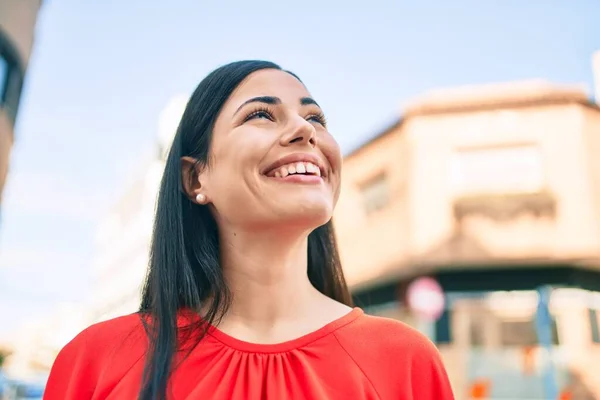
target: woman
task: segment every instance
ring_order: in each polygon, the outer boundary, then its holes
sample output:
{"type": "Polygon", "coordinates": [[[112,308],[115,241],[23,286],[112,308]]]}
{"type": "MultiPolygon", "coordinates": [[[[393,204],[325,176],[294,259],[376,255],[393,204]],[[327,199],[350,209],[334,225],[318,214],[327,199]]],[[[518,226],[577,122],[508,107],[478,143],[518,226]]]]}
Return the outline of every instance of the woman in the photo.
{"type": "Polygon", "coordinates": [[[396,321],[368,316],[358,308],[352,308],[336,249],[331,218],[339,194],[342,161],[339,147],[329,132],[321,109],[297,77],[272,63],[262,61],[242,61],[225,65],[203,79],[189,100],[168,157],[158,199],[149,271],[139,312],[91,326],[66,345],[57,358],[50,375],[45,396],[46,400],[121,399],[399,399],[444,400],[453,398],[444,368],[433,344],[412,329],[396,321]]]}

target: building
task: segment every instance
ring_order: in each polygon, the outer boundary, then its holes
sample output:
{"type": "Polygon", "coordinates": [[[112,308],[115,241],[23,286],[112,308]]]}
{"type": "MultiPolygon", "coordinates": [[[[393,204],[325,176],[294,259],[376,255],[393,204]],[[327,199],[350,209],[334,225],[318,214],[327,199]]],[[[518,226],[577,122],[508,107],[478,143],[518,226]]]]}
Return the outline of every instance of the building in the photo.
{"type": "Polygon", "coordinates": [[[89,324],[89,317],[86,308],[81,304],[72,304],[66,303],[61,305],[44,317],[32,319],[15,330],[5,347],[11,351],[3,368],[6,375],[12,379],[41,383],[45,382],[55,359],[61,349],[89,324]]]}
{"type": "Polygon", "coordinates": [[[99,226],[96,239],[97,254],[93,263],[93,286],[91,300],[91,306],[94,321],[99,321],[134,312],[140,307],[141,291],[148,265],[148,259],[157,195],[169,147],[184,109],[187,103],[188,96],[177,96],[170,100],[159,117],[157,143],[157,152],[151,160],[143,165],[124,194],[99,226]]]}
{"type": "Polygon", "coordinates": [[[552,85],[543,80],[433,91],[411,102],[404,107],[402,118],[345,158],[342,191],[334,219],[345,274],[359,305],[371,312],[406,321],[424,330],[439,344],[458,398],[468,398],[470,391],[489,392],[490,398],[545,398],[544,373],[551,365],[554,370],[556,391],[587,389],[600,398],[600,379],[591,371],[600,367],[600,180],[600,107],[589,100],[587,94],[578,87],[552,85]],[[414,279],[423,276],[434,277],[446,293],[446,309],[437,321],[424,321],[412,312],[406,301],[406,290],[414,279]],[[547,347],[538,346],[538,290],[548,285],[553,288],[550,296],[551,336],[547,347]]]}
{"type": "Polygon", "coordinates": [[[92,285],[91,306],[93,321],[100,321],[135,312],[139,306],[141,288],[148,265],[148,253],[152,228],[154,204],[160,176],[154,173],[159,166],[157,162],[148,165],[148,172],[136,179],[107,216],[101,223],[96,236],[96,246],[97,252],[92,265],[93,281],[92,285]]]}
{"type": "Polygon", "coordinates": [[[0,0],[0,203],[3,189],[7,178],[11,148],[15,140],[14,127],[17,116],[22,89],[28,64],[34,41],[34,33],[38,11],[41,5],[41,0],[0,0]]]}

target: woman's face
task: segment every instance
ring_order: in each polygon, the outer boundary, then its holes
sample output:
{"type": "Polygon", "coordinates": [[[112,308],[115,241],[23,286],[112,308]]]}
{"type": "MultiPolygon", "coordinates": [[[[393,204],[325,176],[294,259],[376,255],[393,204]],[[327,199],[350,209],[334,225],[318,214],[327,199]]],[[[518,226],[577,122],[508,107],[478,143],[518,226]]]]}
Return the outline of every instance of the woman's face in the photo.
{"type": "Polygon", "coordinates": [[[339,146],[329,133],[321,110],[303,84],[290,74],[279,70],[269,69],[255,72],[247,77],[232,94],[223,107],[214,125],[209,166],[199,176],[200,186],[196,192],[204,194],[213,207],[213,211],[220,226],[248,229],[271,228],[278,224],[312,229],[326,223],[331,217],[340,192],[341,157],[339,146]]]}

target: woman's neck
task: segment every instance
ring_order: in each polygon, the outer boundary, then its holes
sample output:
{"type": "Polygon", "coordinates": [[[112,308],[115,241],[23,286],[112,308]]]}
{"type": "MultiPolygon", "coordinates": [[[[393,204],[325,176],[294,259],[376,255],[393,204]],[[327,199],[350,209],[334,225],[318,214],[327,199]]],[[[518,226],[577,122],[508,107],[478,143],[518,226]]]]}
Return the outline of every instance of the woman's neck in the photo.
{"type": "Polygon", "coordinates": [[[350,312],[350,308],[326,296],[315,289],[309,280],[307,270],[308,248],[308,231],[304,234],[293,234],[293,232],[269,232],[253,230],[245,232],[221,230],[220,240],[221,256],[221,264],[226,283],[232,293],[232,304],[219,323],[218,328],[233,337],[250,342],[259,343],[278,343],[293,339],[314,331],[350,312]]]}
{"type": "Polygon", "coordinates": [[[255,326],[260,325],[270,326],[279,321],[298,318],[308,314],[323,297],[312,285],[308,279],[307,270],[308,235],[287,235],[283,232],[237,232],[221,236],[220,244],[221,250],[221,260],[224,276],[233,296],[233,300],[227,317],[250,323],[255,326]]]}

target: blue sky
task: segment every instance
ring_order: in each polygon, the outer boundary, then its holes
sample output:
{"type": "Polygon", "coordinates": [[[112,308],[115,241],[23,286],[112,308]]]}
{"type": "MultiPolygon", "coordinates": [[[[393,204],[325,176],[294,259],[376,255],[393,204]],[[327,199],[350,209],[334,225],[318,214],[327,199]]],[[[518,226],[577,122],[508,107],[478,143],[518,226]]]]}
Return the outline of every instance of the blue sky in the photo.
{"type": "Polygon", "coordinates": [[[325,110],[332,131],[346,152],[366,140],[399,114],[402,102],[431,88],[538,78],[560,83],[582,83],[592,89],[591,53],[600,47],[600,3],[596,0],[561,1],[537,0],[373,1],[318,2],[310,0],[295,3],[231,1],[222,5],[197,1],[115,1],[93,2],[46,0],[40,13],[35,45],[16,129],[16,143],[4,200],[0,242],[0,336],[27,318],[45,313],[60,302],[85,300],[88,295],[96,225],[124,187],[131,172],[153,148],[158,114],[171,96],[190,92],[211,69],[236,59],[255,58],[272,60],[298,74],[325,110]]]}

